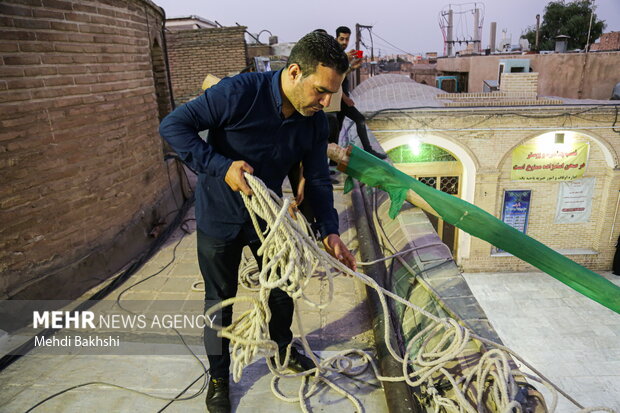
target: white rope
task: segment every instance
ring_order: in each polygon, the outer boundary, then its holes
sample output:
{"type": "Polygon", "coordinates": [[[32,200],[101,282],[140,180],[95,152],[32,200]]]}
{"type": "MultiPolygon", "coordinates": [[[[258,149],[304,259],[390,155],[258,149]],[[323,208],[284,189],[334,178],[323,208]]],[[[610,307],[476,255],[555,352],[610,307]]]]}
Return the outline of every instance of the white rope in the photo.
{"type": "MultiPolygon", "coordinates": [[[[258,290],[258,297],[239,296],[224,301],[210,308],[204,315],[210,316],[224,307],[240,302],[250,302],[253,308],[242,313],[229,327],[213,326],[219,334],[231,340],[231,367],[235,383],[240,380],[243,369],[257,357],[266,357],[269,368],[273,374],[271,386],[273,393],[281,400],[298,403],[303,412],[308,412],[307,399],[317,392],[321,383],[350,400],[357,412],[363,412],[361,404],[354,396],[334,383],[331,377],[337,374],[359,375],[370,366],[378,380],[389,382],[404,381],[411,386],[422,387],[433,403],[436,411],[477,413],[484,410],[484,406],[494,405],[499,412],[522,412],[522,407],[515,399],[519,389],[515,376],[527,376],[553,389],[548,380],[531,376],[510,368],[508,353],[513,355],[540,376],[538,372],[509,349],[478,336],[451,319],[440,318],[382,288],[369,276],[351,270],[320,248],[303,216],[299,213],[296,220],[289,215],[290,199],[281,199],[255,176],[244,174],[254,194],[250,197],[240,193],[262,244],[258,252],[262,259],[262,270],[257,275],[242,274],[242,284],[258,290]],[[270,339],[268,326],[271,315],[268,304],[269,291],[273,288],[280,288],[296,300],[302,299],[312,307],[324,308],[333,298],[333,277],[340,273],[351,275],[376,290],[382,307],[385,327],[384,338],[388,351],[402,366],[402,376],[392,377],[382,376],[371,355],[361,350],[347,350],[320,361],[316,359],[307,342],[301,318],[296,311],[296,320],[305,352],[315,362],[316,368],[295,374],[284,374],[290,353],[290,345],[283,361],[279,360],[277,344],[270,339]],[[429,318],[425,328],[409,341],[404,358],[398,354],[390,340],[389,315],[386,296],[429,318]],[[465,377],[455,378],[449,369],[464,352],[472,338],[494,347],[483,354],[478,363],[465,377]],[[316,271],[324,271],[329,287],[329,299],[323,304],[312,302],[303,292],[316,271]],[[278,383],[281,378],[302,377],[297,396],[286,396],[279,390],[278,383]],[[443,395],[435,386],[443,379],[450,383],[454,394],[452,398],[443,395]],[[258,216],[266,222],[268,228],[262,233],[258,223],[258,216]],[[419,346],[414,355],[412,349],[417,342],[419,346]],[[270,356],[275,356],[275,363],[271,362],[270,356]]],[[[581,410],[584,413],[613,410],[603,408],[581,410]]],[[[552,413],[558,398],[554,393],[552,413]]]]}

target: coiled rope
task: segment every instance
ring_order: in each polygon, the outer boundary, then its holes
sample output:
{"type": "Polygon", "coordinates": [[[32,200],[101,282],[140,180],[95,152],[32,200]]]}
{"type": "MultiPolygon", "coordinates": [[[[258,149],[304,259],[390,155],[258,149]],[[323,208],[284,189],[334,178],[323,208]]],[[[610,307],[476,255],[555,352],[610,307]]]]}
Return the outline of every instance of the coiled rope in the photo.
{"type": "Polygon", "coordinates": [[[220,335],[231,340],[231,367],[235,383],[241,379],[243,368],[259,357],[266,357],[269,368],[273,374],[271,385],[272,391],[279,399],[298,404],[303,412],[309,412],[307,399],[318,391],[322,383],[350,400],[357,412],[363,412],[361,404],[354,396],[337,385],[329,377],[336,373],[352,376],[361,374],[370,366],[378,380],[389,382],[404,381],[411,386],[423,386],[437,412],[442,407],[445,411],[476,413],[492,405],[499,412],[523,411],[521,404],[516,400],[519,389],[515,377],[524,376],[541,383],[551,390],[553,397],[550,413],[554,411],[557,404],[557,389],[584,412],[614,411],[605,407],[585,409],[554,385],[535,369],[508,348],[478,336],[452,319],[438,317],[381,287],[369,276],[351,270],[328,254],[313,237],[307,222],[300,213],[294,220],[289,213],[290,198],[281,199],[259,179],[246,173],[245,177],[253,192],[252,196],[241,195],[262,244],[258,251],[262,261],[262,271],[252,273],[248,270],[239,277],[241,284],[258,291],[257,297],[240,296],[225,300],[211,307],[204,315],[210,316],[226,306],[241,302],[251,302],[252,308],[244,312],[228,327],[213,325],[220,335]],[[352,276],[376,290],[382,307],[385,320],[384,338],[389,352],[402,366],[402,376],[392,377],[382,376],[372,356],[364,351],[355,349],[342,351],[331,357],[318,361],[309,347],[300,316],[295,312],[301,341],[306,353],[317,366],[313,369],[295,374],[285,374],[290,354],[290,345],[284,360],[279,360],[277,344],[270,339],[268,326],[271,316],[268,299],[270,289],[279,288],[286,292],[295,300],[303,299],[311,307],[324,308],[333,298],[333,277],[341,273],[352,276]],[[404,358],[398,354],[390,340],[387,297],[391,298],[431,320],[408,344],[404,358]],[[447,366],[459,358],[472,338],[494,347],[482,355],[477,364],[465,377],[455,378],[447,366]],[[313,302],[303,292],[316,271],[324,271],[329,287],[329,299],[323,304],[313,302]],[[301,382],[297,396],[286,396],[278,388],[279,379],[300,376],[301,382]],[[512,355],[532,370],[537,376],[530,375],[510,367],[508,354],[512,355]],[[452,386],[454,397],[450,399],[435,387],[439,379],[448,381],[452,386]],[[268,226],[264,232],[260,229],[258,218],[264,220],[268,226]],[[411,356],[414,343],[420,343],[416,354],[411,356]],[[270,360],[275,355],[275,364],[270,360]]]}

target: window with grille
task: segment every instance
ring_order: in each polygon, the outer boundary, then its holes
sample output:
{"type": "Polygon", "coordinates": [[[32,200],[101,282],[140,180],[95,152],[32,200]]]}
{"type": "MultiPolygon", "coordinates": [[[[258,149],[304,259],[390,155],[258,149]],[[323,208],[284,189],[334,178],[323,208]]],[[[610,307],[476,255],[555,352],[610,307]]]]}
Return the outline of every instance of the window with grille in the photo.
{"type": "Polygon", "coordinates": [[[458,186],[459,182],[459,176],[447,176],[440,178],[440,190],[449,194],[453,194],[454,195],[458,194],[459,190],[458,186]]]}
{"type": "Polygon", "coordinates": [[[436,188],[437,177],[419,177],[418,180],[423,183],[431,187],[436,188]]]}

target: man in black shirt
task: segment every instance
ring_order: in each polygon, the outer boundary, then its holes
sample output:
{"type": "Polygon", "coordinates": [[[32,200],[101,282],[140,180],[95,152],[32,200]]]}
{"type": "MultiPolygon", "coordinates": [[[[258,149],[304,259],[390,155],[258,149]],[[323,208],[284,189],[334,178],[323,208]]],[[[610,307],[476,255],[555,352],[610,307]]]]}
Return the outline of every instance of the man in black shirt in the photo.
{"type": "MultiPolygon", "coordinates": [[[[341,109],[338,113],[338,123],[340,128],[345,117],[347,117],[355,123],[357,132],[364,150],[380,159],[384,159],[388,156],[375,151],[370,144],[365,124],[365,117],[357,109],[354,102],[349,96],[349,83],[346,76],[342,84],[342,96],[341,109]]],[[[336,29],[336,39],[344,51],[348,47],[351,31],[347,26],[341,26],[336,29]]],[[[361,59],[354,56],[356,51],[352,50],[347,53],[351,64],[349,71],[358,68],[361,63],[361,59]]]]}

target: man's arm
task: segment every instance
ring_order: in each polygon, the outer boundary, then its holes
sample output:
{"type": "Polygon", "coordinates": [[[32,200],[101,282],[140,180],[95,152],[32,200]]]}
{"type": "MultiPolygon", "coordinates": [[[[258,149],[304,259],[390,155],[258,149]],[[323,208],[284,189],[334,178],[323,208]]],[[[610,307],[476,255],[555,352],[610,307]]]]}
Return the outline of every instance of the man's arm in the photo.
{"type": "MultiPolygon", "coordinates": [[[[347,76],[351,71],[355,70],[361,66],[362,60],[363,59],[355,57],[356,51],[351,49],[347,54],[350,63],[349,68],[347,72],[347,76]]],[[[348,80],[346,77],[343,83],[343,87],[342,102],[350,107],[355,105],[355,102],[350,98],[349,93],[349,89],[348,80]]]]}
{"type": "Polygon", "coordinates": [[[333,189],[329,175],[326,152],[327,148],[327,136],[328,130],[326,117],[318,126],[319,130],[312,149],[303,159],[303,169],[306,182],[305,187],[306,199],[312,207],[317,221],[319,231],[326,249],[330,254],[353,270],[356,268],[355,259],[339,236],[338,227],[338,214],[333,205],[333,189]]]}
{"type": "Polygon", "coordinates": [[[226,100],[226,89],[216,85],[197,98],[177,108],[163,119],[160,125],[159,131],[161,136],[169,143],[183,161],[194,170],[201,173],[206,173],[224,179],[233,161],[216,152],[213,147],[198,136],[198,132],[220,126],[225,122],[229,112],[227,108],[229,104],[226,100]]]}

